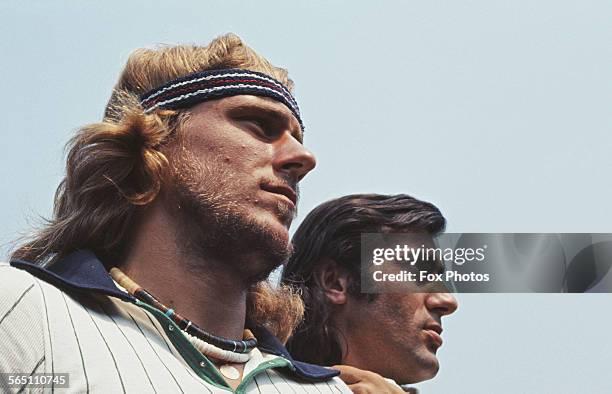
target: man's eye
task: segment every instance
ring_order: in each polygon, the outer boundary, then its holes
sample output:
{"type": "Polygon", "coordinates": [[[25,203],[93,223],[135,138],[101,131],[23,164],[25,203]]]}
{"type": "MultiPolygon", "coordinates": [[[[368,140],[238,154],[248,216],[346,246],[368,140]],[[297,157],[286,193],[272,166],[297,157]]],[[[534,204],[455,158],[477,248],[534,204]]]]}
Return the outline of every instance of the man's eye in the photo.
{"type": "Polygon", "coordinates": [[[248,119],[247,122],[251,125],[252,125],[255,130],[264,137],[271,138],[275,137],[277,133],[273,127],[271,125],[264,121],[259,119],[248,119]]]}
{"type": "Polygon", "coordinates": [[[265,123],[260,120],[258,120],[254,119],[256,120],[251,120],[250,122],[263,132],[265,132],[266,128],[266,127],[265,123]]]}

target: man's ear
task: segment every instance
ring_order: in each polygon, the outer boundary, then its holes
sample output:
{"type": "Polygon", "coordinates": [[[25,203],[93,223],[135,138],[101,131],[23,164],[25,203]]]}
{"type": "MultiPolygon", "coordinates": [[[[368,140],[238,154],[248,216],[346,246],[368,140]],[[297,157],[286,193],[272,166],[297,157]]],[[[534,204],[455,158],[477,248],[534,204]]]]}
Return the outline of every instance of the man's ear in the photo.
{"type": "Polygon", "coordinates": [[[347,302],[348,292],[348,272],[340,266],[333,260],[329,259],[325,259],[317,263],[317,267],[314,272],[316,282],[323,291],[326,297],[332,304],[341,305],[345,304],[347,302]]]}

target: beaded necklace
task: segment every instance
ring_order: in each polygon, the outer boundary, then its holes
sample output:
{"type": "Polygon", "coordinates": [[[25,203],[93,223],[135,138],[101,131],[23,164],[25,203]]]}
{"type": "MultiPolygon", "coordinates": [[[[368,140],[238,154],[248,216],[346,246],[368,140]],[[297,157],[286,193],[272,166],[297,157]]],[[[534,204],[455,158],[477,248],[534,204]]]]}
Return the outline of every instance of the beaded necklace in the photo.
{"type": "Polygon", "coordinates": [[[257,341],[249,329],[244,329],[243,340],[237,341],[217,336],[206,332],[192,322],[161,303],[150,293],[144,289],[126,275],[119,269],[115,267],[110,270],[111,277],[122,287],[139,300],[158,309],[177,324],[190,342],[203,354],[215,359],[232,363],[245,363],[250,359],[252,350],[257,346],[257,341]]]}

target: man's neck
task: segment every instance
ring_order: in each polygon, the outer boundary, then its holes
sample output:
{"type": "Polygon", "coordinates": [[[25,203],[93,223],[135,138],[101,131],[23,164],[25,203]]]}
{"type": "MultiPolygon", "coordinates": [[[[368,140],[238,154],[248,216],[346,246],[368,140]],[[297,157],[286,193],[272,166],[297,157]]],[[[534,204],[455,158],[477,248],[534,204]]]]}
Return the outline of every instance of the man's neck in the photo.
{"type": "Polygon", "coordinates": [[[242,339],[246,312],[246,299],[248,288],[246,281],[235,272],[231,272],[232,262],[215,261],[205,256],[190,255],[184,245],[180,245],[178,223],[164,210],[162,205],[153,203],[147,210],[135,234],[120,267],[133,280],[156,297],[162,303],[196,324],[206,331],[216,335],[232,339],[242,339]]]}

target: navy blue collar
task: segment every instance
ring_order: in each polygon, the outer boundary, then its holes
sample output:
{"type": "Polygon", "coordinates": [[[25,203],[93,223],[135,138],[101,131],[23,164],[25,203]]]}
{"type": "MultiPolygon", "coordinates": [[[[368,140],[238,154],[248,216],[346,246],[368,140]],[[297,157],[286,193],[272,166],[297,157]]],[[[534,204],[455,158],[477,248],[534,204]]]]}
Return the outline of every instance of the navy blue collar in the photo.
{"type": "MultiPolygon", "coordinates": [[[[116,286],[103,264],[94,253],[88,250],[79,250],[48,266],[44,266],[26,261],[18,260],[11,261],[11,266],[28,271],[31,274],[59,288],[80,293],[94,293],[107,295],[129,302],[136,302],[134,297],[122,291],[116,286]]],[[[264,327],[257,327],[252,330],[258,341],[258,348],[264,352],[284,357],[292,363],[295,368],[291,372],[301,379],[314,382],[328,380],[335,376],[340,375],[338,371],[294,360],[281,342],[264,327]]]]}

